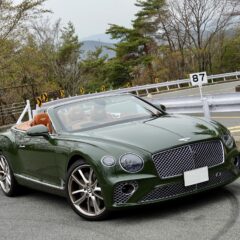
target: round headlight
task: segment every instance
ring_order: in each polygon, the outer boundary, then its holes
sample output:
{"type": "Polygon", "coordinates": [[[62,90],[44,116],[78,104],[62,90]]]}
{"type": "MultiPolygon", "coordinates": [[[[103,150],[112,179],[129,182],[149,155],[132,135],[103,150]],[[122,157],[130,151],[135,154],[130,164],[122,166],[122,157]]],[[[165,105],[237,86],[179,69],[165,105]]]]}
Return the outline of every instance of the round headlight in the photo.
{"type": "Polygon", "coordinates": [[[111,156],[104,156],[101,160],[102,164],[107,167],[111,167],[115,166],[116,162],[115,158],[111,156]]]}
{"type": "Polygon", "coordinates": [[[128,153],[130,154],[126,154],[122,156],[121,156],[120,160],[120,164],[123,170],[130,173],[136,173],[142,170],[144,165],[144,162],[142,158],[135,154],[128,153]]]}
{"type": "Polygon", "coordinates": [[[232,136],[230,134],[226,134],[222,136],[222,139],[225,144],[228,148],[232,148],[234,144],[234,140],[232,136]]]}

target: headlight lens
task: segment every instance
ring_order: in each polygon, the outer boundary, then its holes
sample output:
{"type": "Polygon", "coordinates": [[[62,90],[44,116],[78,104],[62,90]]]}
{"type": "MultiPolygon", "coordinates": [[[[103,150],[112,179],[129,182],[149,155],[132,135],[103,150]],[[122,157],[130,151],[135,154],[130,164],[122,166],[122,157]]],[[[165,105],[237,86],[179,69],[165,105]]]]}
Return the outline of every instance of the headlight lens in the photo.
{"type": "Polygon", "coordinates": [[[116,162],[115,158],[111,156],[104,156],[101,160],[102,164],[107,167],[111,167],[115,166],[116,162]]]}
{"type": "Polygon", "coordinates": [[[142,158],[135,154],[129,153],[130,154],[126,154],[122,156],[121,156],[120,160],[120,164],[123,170],[130,173],[136,173],[142,170],[144,165],[144,162],[142,158]]]}
{"type": "Polygon", "coordinates": [[[222,139],[225,144],[228,148],[232,148],[234,144],[234,140],[232,136],[230,134],[226,134],[222,136],[222,139]]]}

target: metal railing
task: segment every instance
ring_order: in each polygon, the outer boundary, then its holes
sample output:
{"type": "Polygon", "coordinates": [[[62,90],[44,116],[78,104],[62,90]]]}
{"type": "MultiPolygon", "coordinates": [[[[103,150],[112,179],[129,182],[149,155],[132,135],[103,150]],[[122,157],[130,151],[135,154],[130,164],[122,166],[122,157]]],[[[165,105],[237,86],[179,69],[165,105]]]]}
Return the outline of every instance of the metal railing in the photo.
{"type": "MultiPolygon", "coordinates": [[[[131,93],[135,93],[138,95],[148,95],[149,93],[154,91],[158,93],[162,91],[171,90],[171,88],[175,87],[179,88],[192,86],[191,85],[190,79],[184,79],[180,80],[166,82],[153,84],[149,84],[145,85],[108,91],[100,93],[76,96],[74,97],[56,100],[52,102],[43,104],[43,106],[53,105],[57,103],[62,102],[69,101],[69,99],[74,100],[88,96],[95,96],[111,94],[131,93]]],[[[180,100],[173,102],[176,103],[175,107],[170,103],[170,99],[166,104],[170,112],[171,110],[176,112],[183,111],[183,113],[192,113],[192,111],[198,111],[203,108],[201,106],[205,105],[206,110],[208,105],[211,111],[216,111],[217,108],[220,112],[223,106],[223,104],[217,107],[215,104],[215,109],[211,107],[211,101],[209,97],[203,101],[197,97],[183,101],[187,104],[184,108],[180,107],[180,100]],[[191,106],[188,109],[187,105],[191,106]]],[[[25,102],[15,103],[1,106],[0,111],[0,118],[11,116],[20,116],[22,110],[25,106],[25,102]]],[[[221,82],[231,80],[240,80],[240,71],[229,73],[208,76],[208,82],[213,83],[221,81],[221,82]]],[[[222,103],[230,101],[228,99],[224,99],[222,103]]],[[[162,104],[165,104],[165,100],[161,100],[162,104]]],[[[239,108],[236,105],[235,108],[239,108]]]]}
{"type": "MultiPolygon", "coordinates": [[[[47,107],[55,104],[60,103],[66,102],[70,100],[76,100],[89,96],[93,97],[94,96],[98,96],[110,94],[132,93],[133,93],[139,96],[140,95],[147,95],[152,92],[161,93],[161,91],[167,91],[171,90],[171,88],[175,86],[179,89],[187,85],[187,87],[191,87],[191,83],[190,79],[182,79],[184,80],[179,80],[160,83],[155,84],[151,84],[126,88],[119,89],[115,90],[111,90],[103,92],[90,94],[75,96],[74,96],[67,98],[59,99],[52,102],[45,103],[44,102],[43,107],[47,107]]],[[[208,76],[208,81],[209,83],[224,82],[229,80],[233,81],[234,80],[240,80],[240,71],[229,73],[208,76]]]]}
{"type": "Polygon", "coordinates": [[[172,113],[190,114],[199,113],[204,113],[204,117],[210,118],[210,113],[229,112],[240,112],[240,93],[229,93],[231,94],[226,94],[208,95],[204,96],[202,101],[199,96],[189,97],[182,97],[166,99],[167,98],[161,99],[161,96],[157,99],[147,99],[151,102],[156,105],[160,105],[161,104],[166,106],[167,112],[172,113]]]}
{"type": "MultiPolygon", "coordinates": [[[[126,88],[108,91],[104,93],[131,93],[135,92],[138,95],[140,95],[140,92],[143,91],[147,94],[151,93],[150,92],[150,90],[155,90],[156,92],[160,92],[161,89],[165,88],[165,90],[170,90],[170,88],[175,86],[176,88],[180,88],[184,86],[182,85],[188,85],[186,86],[191,87],[191,83],[190,78],[189,79],[185,79],[173,81],[165,82],[161,83],[151,84],[126,88]]],[[[240,71],[236,71],[236,72],[220,74],[216,75],[212,75],[208,76],[208,82],[212,84],[216,82],[222,81],[235,80],[240,80],[240,71]]]]}
{"type": "Polygon", "coordinates": [[[21,103],[16,103],[5,105],[4,106],[0,111],[0,116],[6,116],[18,114],[22,113],[22,109],[25,107],[26,103],[24,102],[19,102],[21,103]]]}

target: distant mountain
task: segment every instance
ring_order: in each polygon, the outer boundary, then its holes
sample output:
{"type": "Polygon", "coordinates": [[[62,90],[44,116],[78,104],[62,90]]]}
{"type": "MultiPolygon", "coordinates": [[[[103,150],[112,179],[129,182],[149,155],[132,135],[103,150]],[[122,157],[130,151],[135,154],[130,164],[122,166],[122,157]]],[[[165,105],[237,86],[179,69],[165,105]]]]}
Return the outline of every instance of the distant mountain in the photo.
{"type": "Polygon", "coordinates": [[[92,52],[96,50],[96,48],[102,47],[103,48],[103,52],[102,55],[106,55],[106,54],[111,58],[115,57],[115,52],[107,48],[113,48],[114,46],[114,44],[105,42],[97,41],[91,41],[87,40],[89,41],[82,41],[83,45],[81,49],[83,51],[82,56],[84,58],[86,58],[88,52],[92,52]]]}
{"type": "Polygon", "coordinates": [[[108,34],[95,34],[97,35],[92,35],[88,37],[81,39],[79,40],[82,41],[91,41],[111,43],[113,44],[119,42],[116,40],[110,38],[112,37],[108,34]]]}

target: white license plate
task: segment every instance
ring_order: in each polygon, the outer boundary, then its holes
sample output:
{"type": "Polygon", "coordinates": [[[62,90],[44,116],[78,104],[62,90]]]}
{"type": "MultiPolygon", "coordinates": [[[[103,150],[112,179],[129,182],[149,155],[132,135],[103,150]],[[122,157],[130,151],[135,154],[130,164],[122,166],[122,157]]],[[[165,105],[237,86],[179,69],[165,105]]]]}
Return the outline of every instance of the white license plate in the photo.
{"type": "Polygon", "coordinates": [[[208,167],[202,167],[204,168],[195,169],[190,171],[184,172],[184,183],[186,187],[205,182],[209,181],[209,174],[208,167]]]}

